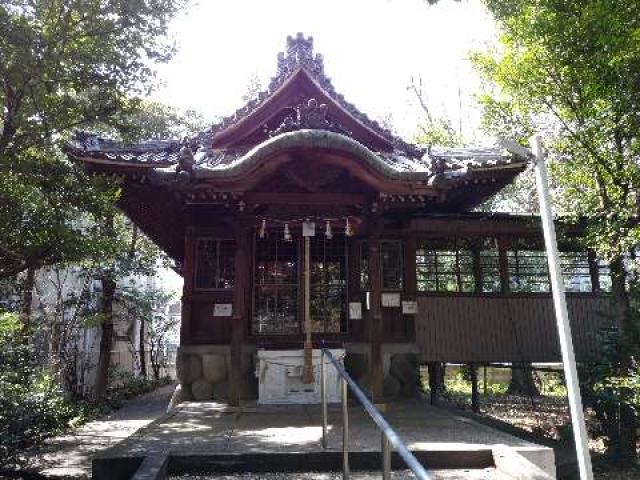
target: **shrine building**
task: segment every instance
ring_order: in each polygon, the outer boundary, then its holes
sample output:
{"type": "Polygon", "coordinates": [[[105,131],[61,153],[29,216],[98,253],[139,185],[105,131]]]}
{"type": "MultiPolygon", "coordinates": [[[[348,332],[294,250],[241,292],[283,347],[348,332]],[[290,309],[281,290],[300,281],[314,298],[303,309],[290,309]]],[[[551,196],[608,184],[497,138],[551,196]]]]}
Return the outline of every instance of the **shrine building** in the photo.
{"type": "MultiPolygon", "coordinates": [[[[134,223],[174,260],[184,279],[180,348],[177,365],[181,399],[240,401],[254,399],[264,403],[302,403],[318,401],[317,352],[322,345],[339,352],[352,376],[377,402],[418,392],[418,367],[447,361],[472,364],[561,361],[539,217],[480,212],[476,209],[527,168],[526,161],[499,148],[443,148],[410,144],[369,118],[335,90],[324,70],[323,57],[313,52],[313,40],[300,34],[287,39],[286,51],[277,56],[277,70],[267,89],[234,113],[196,136],[181,140],[157,140],[130,145],[80,133],[66,151],[91,173],[122,176],[123,186],[119,206],[134,223]],[[312,362],[312,380],[303,378],[306,363],[312,362]]],[[[560,245],[576,352],[579,359],[598,352],[597,332],[609,322],[598,313],[607,308],[608,268],[580,245],[581,229],[559,224],[560,245]]]]}

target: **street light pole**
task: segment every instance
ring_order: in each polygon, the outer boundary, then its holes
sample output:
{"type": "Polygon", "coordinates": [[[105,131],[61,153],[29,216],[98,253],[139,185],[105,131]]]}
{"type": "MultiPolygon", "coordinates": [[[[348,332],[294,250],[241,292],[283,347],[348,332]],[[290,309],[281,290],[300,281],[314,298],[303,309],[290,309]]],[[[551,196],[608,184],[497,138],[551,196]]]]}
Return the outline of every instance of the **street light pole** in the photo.
{"type": "Polygon", "coordinates": [[[593,480],[593,475],[583,408],[580,391],[570,325],[568,316],[566,300],[559,256],[548,185],[548,177],[544,151],[540,137],[536,135],[529,140],[532,151],[524,148],[512,141],[504,140],[499,141],[507,150],[521,157],[527,158],[533,162],[546,251],[552,290],[552,294],[566,383],[579,470],[581,480],[593,480]]]}

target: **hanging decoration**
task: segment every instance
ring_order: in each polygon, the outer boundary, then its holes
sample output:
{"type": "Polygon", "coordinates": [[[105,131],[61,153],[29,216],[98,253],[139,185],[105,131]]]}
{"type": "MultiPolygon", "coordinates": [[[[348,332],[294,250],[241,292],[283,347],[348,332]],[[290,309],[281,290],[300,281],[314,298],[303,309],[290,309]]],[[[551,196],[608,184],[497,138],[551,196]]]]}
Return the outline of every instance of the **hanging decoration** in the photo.
{"type": "Polygon", "coordinates": [[[354,231],[349,219],[349,217],[346,218],[345,231],[345,235],[350,237],[354,235],[354,231]]]}
{"type": "MultiPolygon", "coordinates": [[[[324,217],[282,218],[262,216],[258,217],[260,223],[257,229],[257,237],[264,240],[267,236],[267,221],[271,225],[279,227],[283,227],[283,239],[286,241],[292,241],[291,226],[301,233],[302,237],[313,237],[316,233],[316,224],[322,225],[323,221],[325,226],[324,233],[325,238],[329,240],[334,238],[334,228],[338,228],[344,225],[344,234],[349,237],[354,236],[355,232],[353,217],[336,217],[330,218],[324,217]]],[[[355,226],[358,222],[356,217],[355,226]]]]}
{"type": "Polygon", "coordinates": [[[332,233],[331,224],[330,220],[327,220],[326,223],[325,237],[328,239],[332,239],[333,235],[332,233]]]}
{"type": "Polygon", "coordinates": [[[303,237],[310,237],[315,236],[315,223],[310,221],[308,219],[302,223],[302,233],[303,237]]]}
{"type": "Polygon", "coordinates": [[[266,234],[266,221],[264,218],[261,223],[261,226],[259,230],[259,237],[260,239],[264,239],[266,234]]]}

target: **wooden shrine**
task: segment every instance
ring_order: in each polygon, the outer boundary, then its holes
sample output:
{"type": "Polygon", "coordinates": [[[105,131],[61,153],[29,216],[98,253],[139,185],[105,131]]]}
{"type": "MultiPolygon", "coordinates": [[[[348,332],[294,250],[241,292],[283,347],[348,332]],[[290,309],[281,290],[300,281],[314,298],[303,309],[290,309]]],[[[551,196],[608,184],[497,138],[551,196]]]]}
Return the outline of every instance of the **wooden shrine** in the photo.
{"type": "MultiPolygon", "coordinates": [[[[185,280],[178,373],[184,398],[225,398],[233,404],[255,396],[263,373],[255,362],[259,351],[302,350],[307,338],[315,350],[322,345],[346,351],[345,365],[377,402],[392,396],[416,393],[418,364],[424,362],[548,362],[560,360],[539,221],[537,217],[475,212],[475,208],[512,181],[526,166],[525,161],[496,148],[453,148],[423,147],[405,142],[359,111],[335,90],[325,73],[322,56],[313,52],[313,40],[300,34],[288,38],[286,51],[278,55],[277,72],[264,92],[222,121],[191,138],[126,145],[81,133],[67,151],[92,173],[123,176],[121,206],[125,213],[176,262],[185,280]]],[[[578,358],[597,353],[597,332],[609,322],[599,313],[608,308],[606,266],[580,247],[580,229],[559,225],[568,299],[578,358]]]]}

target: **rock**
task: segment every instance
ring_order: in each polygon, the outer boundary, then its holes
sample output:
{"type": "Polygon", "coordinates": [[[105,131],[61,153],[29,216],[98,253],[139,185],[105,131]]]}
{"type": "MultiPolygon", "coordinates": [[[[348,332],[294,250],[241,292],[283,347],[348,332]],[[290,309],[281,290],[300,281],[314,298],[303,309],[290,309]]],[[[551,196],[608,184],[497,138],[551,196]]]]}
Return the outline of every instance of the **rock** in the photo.
{"type": "Polygon", "coordinates": [[[191,390],[194,400],[199,401],[205,401],[213,399],[214,385],[211,383],[201,379],[195,381],[191,386],[191,390]]]}
{"type": "Polygon", "coordinates": [[[202,376],[202,365],[200,357],[198,354],[194,354],[183,352],[179,352],[176,359],[176,375],[181,384],[190,384],[202,376]]]}
{"type": "Polygon", "coordinates": [[[202,368],[203,378],[208,382],[215,384],[221,382],[227,378],[226,358],[222,355],[216,354],[204,354],[202,357],[202,368]]]}
{"type": "Polygon", "coordinates": [[[416,395],[419,391],[419,369],[416,355],[412,353],[406,353],[404,354],[397,354],[391,357],[389,372],[390,376],[394,377],[399,382],[400,390],[400,394],[410,396],[416,395]]]}
{"type": "Polygon", "coordinates": [[[228,381],[223,381],[218,383],[213,386],[212,396],[214,400],[219,401],[228,401],[228,390],[229,386],[228,381]]]}

